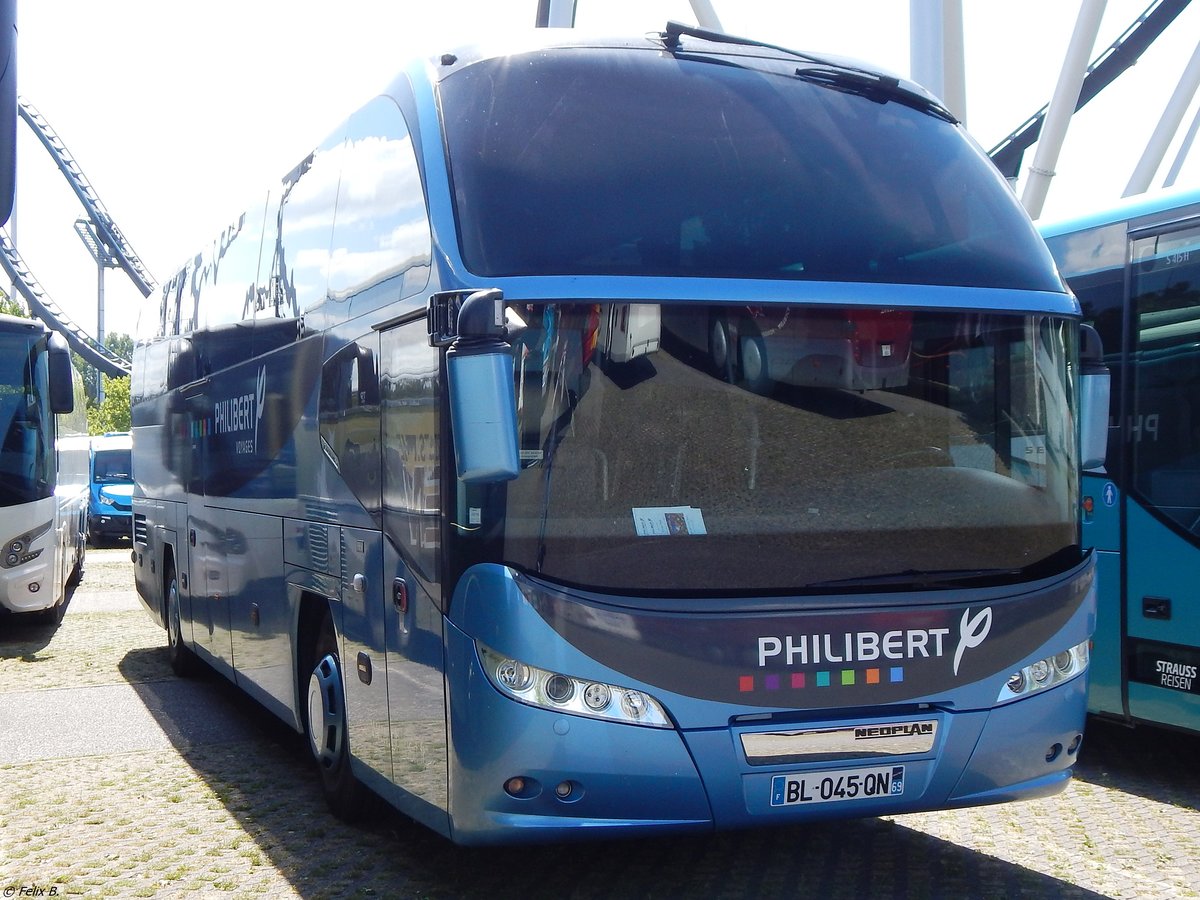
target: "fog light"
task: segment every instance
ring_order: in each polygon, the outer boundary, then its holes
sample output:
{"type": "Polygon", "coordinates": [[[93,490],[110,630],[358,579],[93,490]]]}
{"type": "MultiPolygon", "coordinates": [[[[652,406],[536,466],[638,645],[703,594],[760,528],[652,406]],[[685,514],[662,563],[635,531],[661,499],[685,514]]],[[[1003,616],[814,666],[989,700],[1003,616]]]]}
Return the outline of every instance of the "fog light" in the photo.
{"type": "Polygon", "coordinates": [[[1063,749],[1062,744],[1056,743],[1052,745],[1047,753],[1045,758],[1047,762],[1052,762],[1058,758],[1063,749]]]}
{"type": "Polygon", "coordinates": [[[41,587],[40,582],[34,581],[29,584],[29,588],[30,592],[35,593],[39,592],[41,587]]]}
{"type": "Polygon", "coordinates": [[[1069,755],[1074,755],[1078,750],[1081,745],[1083,738],[1083,734],[1077,734],[1074,738],[1069,746],[1067,751],[1069,755]]]}
{"type": "Polygon", "coordinates": [[[560,799],[566,799],[570,797],[574,789],[572,783],[568,781],[565,781],[558,784],[555,788],[555,794],[560,799]]]}
{"type": "Polygon", "coordinates": [[[516,797],[521,795],[525,789],[525,782],[523,778],[519,777],[513,777],[504,783],[504,790],[512,796],[516,797]]]}

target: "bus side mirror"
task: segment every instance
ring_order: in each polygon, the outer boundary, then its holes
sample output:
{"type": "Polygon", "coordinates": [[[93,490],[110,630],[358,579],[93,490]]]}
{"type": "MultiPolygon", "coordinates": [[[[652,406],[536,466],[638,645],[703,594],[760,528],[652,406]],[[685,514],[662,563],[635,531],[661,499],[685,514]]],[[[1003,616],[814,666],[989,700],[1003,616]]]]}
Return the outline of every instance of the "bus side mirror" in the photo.
{"type": "Polygon", "coordinates": [[[1105,462],[1107,445],[1110,397],[1110,373],[1103,360],[1103,351],[1101,339],[1095,329],[1088,325],[1080,325],[1080,464],[1082,469],[1087,470],[1102,468],[1105,462]]]}
{"type": "Polygon", "coordinates": [[[446,354],[451,423],[458,479],[470,484],[492,483],[515,479],[520,473],[517,433],[513,350],[508,342],[502,291],[493,289],[473,292],[464,300],[457,314],[456,335],[446,354]]]}
{"type": "Polygon", "coordinates": [[[57,414],[65,414],[74,411],[75,401],[73,383],[73,369],[69,349],[64,338],[54,332],[48,339],[48,367],[49,395],[51,411],[57,414]]]}

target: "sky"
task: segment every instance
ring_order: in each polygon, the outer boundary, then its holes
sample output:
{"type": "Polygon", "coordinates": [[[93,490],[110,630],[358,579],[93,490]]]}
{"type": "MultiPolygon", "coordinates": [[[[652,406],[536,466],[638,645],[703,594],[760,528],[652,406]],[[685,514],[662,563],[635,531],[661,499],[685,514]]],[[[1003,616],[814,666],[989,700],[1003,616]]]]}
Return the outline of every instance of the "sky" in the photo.
{"type": "MultiPolygon", "coordinates": [[[[537,0],[339,0],[335,3],[306,0],[18,0],[18,91],[55,129],[134,250],[158,281],[165,281],[259,194],[291,168],[345,117],[383,87],[414,51],[449,49],[476,36],[533,25],[537,0]]],[[[1119,199],[1200,37],[1200,3],[1188,8],[1134,67],[1076,116],[1071,124],[1042,215],[1043,221],[1089,212],[1119,199]]],[[[1079,10],[1078,0],[964,0],[967,129],[988,150],[1051,99],[1079,10]]],[[[726,31],[803,50],[851,56],[904,76],[910,74],[909,3],[899,0],[711,0],[726,31]]],[[[97,334],[97,267],[72,227],[84,212],[46,153],[22,122],[18,128],[17,204],[8,231],[43,290],[85,330],[97,334]]],[[[661,30],[668,19],[695,22],[688,0],[578,0],[577,27],[614,33],[639,34],[661,30]]],[[[143,298],[119,269],[104,273],[105,332],[134,334],[143,298]]],[[[1149,5],[1150,0],[1109,0],[1091,59],[1118,37],[1149,5]]],[[[1180,138],[1200,109],[1194,99],[1153,183],[1160,184],[1174,158],[1180,138]]],[[[1199,148],[1181,170],[1176,186],[1200,186],[1199,148]]],[[[1026,153],[1024,167],[1031,165],[1036,146],[1026,153]]]]}

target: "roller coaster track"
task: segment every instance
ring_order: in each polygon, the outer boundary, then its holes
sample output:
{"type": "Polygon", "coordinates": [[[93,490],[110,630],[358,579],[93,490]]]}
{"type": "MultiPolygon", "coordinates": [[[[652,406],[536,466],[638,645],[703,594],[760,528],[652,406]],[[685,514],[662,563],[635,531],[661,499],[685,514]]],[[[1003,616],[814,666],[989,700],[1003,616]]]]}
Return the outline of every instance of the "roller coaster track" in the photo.
{"type": "MultiPolygon", "coordinates": [[[[155,281],[105,208],[98,195],[65,145],[43,116],[23,98],[18,98],[18,114],[32,130],[66,179],[89,217],[107,252],[145,297],[156,289],[155,281]]],[[[71,348],[88,362],[113,378],[128,375],[130,370],[129,362],[111,351],[77,325],[42,289],[24,262],[6,231],[0,228],[0,264],[32,311],[50,327],[64,336],[71,348]]]]}
{"type": "MultiPolygon", "coordinates": [[[[1154,0],[1134,23],[1088,67],[1075,110],[1079,110],[1137,61],[1145,50],[1151,45],[1188,5],[1191,0],[1154,0]]],[[[1007,178],[1014,179],[1018,176],[1024,152],[1038,140],[1048,108],[1048,104],[1031,116],[990,151],[989,155],[995,164],[1007,178]]]]}
{"type": "Polygon", "coordinates": [[[0,263],[33,313],[50,327],[64,336],[70,347],[86,361],[111,377],[122,377],[130,374],[130,363],[106,348],[73,322],[42,289],[25,264],[5,229],[0,228],[0,263]]]}

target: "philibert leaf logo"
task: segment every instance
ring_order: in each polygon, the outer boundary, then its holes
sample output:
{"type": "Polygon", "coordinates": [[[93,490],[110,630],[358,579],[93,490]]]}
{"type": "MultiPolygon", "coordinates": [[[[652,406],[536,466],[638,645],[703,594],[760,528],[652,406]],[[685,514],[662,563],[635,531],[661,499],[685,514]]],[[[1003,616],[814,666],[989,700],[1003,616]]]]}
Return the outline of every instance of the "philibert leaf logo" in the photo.
{"type": "Polygon", "coordinates": [[[264,412],[265,386],[266,377],[265,366],[259,368],[260,370],[257,381],[256,398],[256,417],[255,422],[254,445],[256,456],[258,452],[258,438],[259,426],[264,412]]]}
{"type": "Polygon", "coordinates": [[[992,611],[989,606],[972,617],[970,608],[964,610],[960,623],[960,639],[954,656],[953,671],[957,676],[962,657],[966,649],[979,647],[988,635],[992,622],[992,611]]]}

